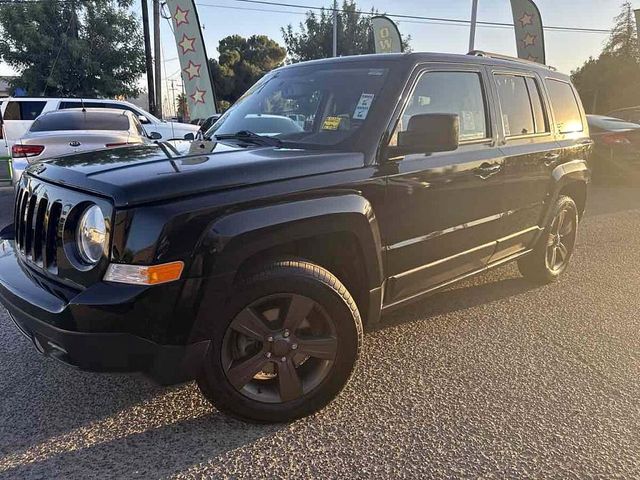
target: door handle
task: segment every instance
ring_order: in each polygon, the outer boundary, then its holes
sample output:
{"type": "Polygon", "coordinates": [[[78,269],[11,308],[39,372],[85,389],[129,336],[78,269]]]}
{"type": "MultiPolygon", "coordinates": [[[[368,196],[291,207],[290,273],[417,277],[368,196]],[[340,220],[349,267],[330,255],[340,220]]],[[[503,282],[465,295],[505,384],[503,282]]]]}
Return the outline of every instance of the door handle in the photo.
{"type": "Polygon", "coordinates": [[[483,162],[479,167],[475,169],[477,176],[482,179],[485,180],[494,175],[498,173],[502,170],[502,164],[498,163],[493,163],[483,162]]]}
{"type": "Polygon", "coordinates": [[[544,157],[544,162],[545,166],[549,166],[548,167],[552,165],[560,158],[560,154],[556,153],[547,153],[544,157]]]}

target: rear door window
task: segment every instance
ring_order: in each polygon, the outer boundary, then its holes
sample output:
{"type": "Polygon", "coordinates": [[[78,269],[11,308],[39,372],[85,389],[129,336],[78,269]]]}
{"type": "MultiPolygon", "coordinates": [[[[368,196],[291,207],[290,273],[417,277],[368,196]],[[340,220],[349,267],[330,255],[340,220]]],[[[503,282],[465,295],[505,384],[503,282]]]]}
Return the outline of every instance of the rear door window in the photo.
{"type": "Polygon", "coordinates": [[[526,77],[526,82],[534,115],[535,133],[545,133],[550,131],[547,116],[545,111],[540,89],[537,81],[531,77],[526,77]]]}
{"type": "Polygon", "coordinates": [[[500,74],[495,76],[502,115],[502,120],[505,136],[509,137],[535,134],[535,128],[534,117],[527,87],[525,77],[521,76],[507,75],[500,74]]]}
{"type": "Polygon", "coordinates": [[[558,127],[559,133],[564,134],[582,132],[584,128],[577,98],[570,84],[562,81],[551,79],[547,79],[546,83],[548,88],[556,123],[558,127]]]}
{"type": "Polygon", "coordinates": [[[3,118],[6,120],[22,120],[31,121],[36,119],[42,112],[46,105],[46,101],[10,101],[7,105],[3,118]]]}

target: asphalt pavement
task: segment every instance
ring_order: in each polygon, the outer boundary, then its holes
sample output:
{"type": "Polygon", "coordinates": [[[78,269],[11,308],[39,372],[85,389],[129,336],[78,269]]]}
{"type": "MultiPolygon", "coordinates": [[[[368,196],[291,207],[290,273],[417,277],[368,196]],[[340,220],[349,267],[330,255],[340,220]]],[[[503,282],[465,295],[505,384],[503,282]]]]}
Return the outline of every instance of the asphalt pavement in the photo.
{"type": "MultiPolygon", "coordinates": [[[[0,306],[0,478],[129,478],[133,477],[222,478],[515,478],[640,478],[640,192],[634,188],[592,188],[588,214],[581,226],[576,253],[569,271],[557,284],[541,287],[525,282],[512,264],[462,283],[393,314],[382,326],[366,335],[362,360],[354,378],[337,400],[320,413],[288,425],[255,426],[229,419],[211,407],[191,384],[167,388],[157,387],[141,375],[99,374],[81,372],[41,357],[12,324],[0,306]]],[[[0,189],[0,226],[11,218],[12,191],[0,189]]]]}

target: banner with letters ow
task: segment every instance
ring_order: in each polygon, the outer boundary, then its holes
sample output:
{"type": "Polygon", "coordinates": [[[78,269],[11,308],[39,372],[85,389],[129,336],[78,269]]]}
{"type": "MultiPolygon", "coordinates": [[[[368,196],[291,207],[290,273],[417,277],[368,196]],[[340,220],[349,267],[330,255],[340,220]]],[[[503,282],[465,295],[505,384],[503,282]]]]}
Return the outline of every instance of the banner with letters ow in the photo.
{"type": "Polygon", "coordinates": [[[374,16],[371,18],[371,22],[375,43],[375,53],[401,53],[403,49],[402,46],[401,36],[396,24],[392,20],[385,16],[374,16]]]}

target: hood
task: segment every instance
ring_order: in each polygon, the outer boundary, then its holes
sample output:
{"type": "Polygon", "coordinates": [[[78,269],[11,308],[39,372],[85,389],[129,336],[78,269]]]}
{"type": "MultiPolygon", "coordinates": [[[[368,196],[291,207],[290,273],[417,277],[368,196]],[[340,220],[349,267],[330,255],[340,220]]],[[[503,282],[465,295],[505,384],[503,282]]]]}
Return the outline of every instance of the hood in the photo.
{"type": "Polygon", "coordinates": [[[362,153],[333,152],[266,147],[244,148],[228,144],[204,141],[196,142],[177,141],[156,144],[125,147],[77,154],[49,160],[32,165],[26,170],[29,174],[47,181],[112,198],[117,208],[201,193],[261,184],[280,180],[364,167],[364,157],[362,153]]]}

